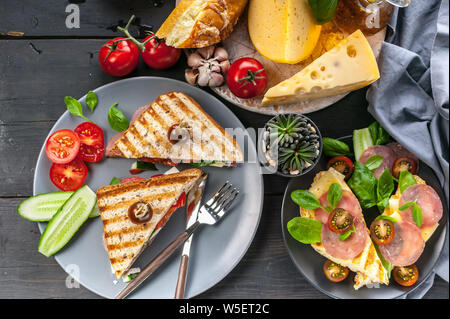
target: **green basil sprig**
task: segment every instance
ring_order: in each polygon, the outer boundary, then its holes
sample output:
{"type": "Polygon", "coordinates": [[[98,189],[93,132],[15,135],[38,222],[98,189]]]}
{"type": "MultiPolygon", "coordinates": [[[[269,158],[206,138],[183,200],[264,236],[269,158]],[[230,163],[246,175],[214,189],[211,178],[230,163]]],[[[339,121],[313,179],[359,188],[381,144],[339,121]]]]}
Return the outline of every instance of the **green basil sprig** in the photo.
{"type": "Polygon", "coordinates": [[[380,211],[382,212],[389,204],[389,200],[391,195],[394,191],[395,190],[394,179],[387,167],[385,170],[378,180],[377,187],[377,205],[380,211]]]}
{"type": "Polygon", "coordinates": [[[72,115],[81,117],[87,121],[92,122],[92,121],[85,117],[83,114],[82,106],[80,102],[74,98],[70,96],[66,96],[64,99],[64,101],[67,107],[67,109],[72,115]]]}
{"type": "Polygon", "coordinates": [[[113,177],[110,183],[110,185],[114,185],[122,183],[121,182],[121,180],[119,178],[115,177],[113,177]]]}
{"type": "Polygon", "coordinates": [[[404,211],[412,207],[411,213],[413,220],[418,227],[422,227],[421,226],[423,222],[423,218],[421,209],[418,204],[417,206],[417,200],[406,203],[399,208],[400,211],[404,211]]]}
{"type": "Polygon", "coordinates": [[[96,95],[93,91],[89,91],[86,97],[86,103],[87,105],[91,111],[91,113],[92,113],[94,109],[97,105],[98,103],[98,99],[96,95]]]}
{"type": "Polygon", "coordinates": [[[376,169],[381,166],[384,157],[381,155],[377,154],[375,155],[374,155],[367,160],[365,164],[371,171],[376,169]]]}
{"type": "Polygon", "coordinates": [[[390,138],[390,137],[389,133],[377,122],[373,122],[368,128],[374,145],[383,145],[389,142],[390,138]]]}
{"type": "Polygon", "coordinates": [[[356,233],[355,225],[353,223],[352,228],[352,229],[345,233],[340,235],[339,238],[340,241],[343,241],[347,239],[352,233],[356,233]]]}
{"type": "Polygon", "coordinates": [[[345,143],[339,140],[327,137],[324,137],[322,140],[324,154],[330,157],[341,156],[353,157],[353,153],[350,151],[350,147],[345,143]]]}
{"type": "Polygon", "coordinates": [[[304,190],[296,190],[291,193],[291,197],[292,201],[301,207],[309,210],[313,210],[321,208],[329,213],[335,208],[342,197],[342,189],[340,185],[334,182],[329,188],[327,196],[327,200],[331,206],[325,205],[325,207],[321,205],[320,201],[316,197],[315,195],[308,191],[304,190]]]}
{"type": "Polygon", "coordinates": [[[310,6],[313,12],[313,14],[318,24],[324,24],[332,20],[335,16],[338,3],[338,0],[308,0],[310,6]]]}
{"type": "Polygon", "coordinates": [[[110,108],[108,114],[108,121],[112,129],[113,129],[120,132],[125,130],[128,129],[129,125],[129,121],[128,120],[119,109],[115,108],[118,104],[119,103],[114,103],[110,108]]]}
{"type": "Polygon", "coordinates": [[[405,190],[410,186],[417,184],[417,182],[414,177],[408,170],[405,170],[401,172],[399,176],[399,182],[398,182],[401,194],[404,190],[405,190]]]}
{"type": "Polygon", "coordinates": [[[390,216],[386,215],[380,215],[376,217],[375,220],[388,220],[394,223],[399,222],[396,219],[390,216]]]}
{"type": "Polygon", "coordinates": [[[321,242],[321,232],[323,223],[314,219],[303,217],[296,217],[292,219],[287,223],[287,228],[292,237],[298,241],[304,244],[310,244],[317,243],[321,242]]]}

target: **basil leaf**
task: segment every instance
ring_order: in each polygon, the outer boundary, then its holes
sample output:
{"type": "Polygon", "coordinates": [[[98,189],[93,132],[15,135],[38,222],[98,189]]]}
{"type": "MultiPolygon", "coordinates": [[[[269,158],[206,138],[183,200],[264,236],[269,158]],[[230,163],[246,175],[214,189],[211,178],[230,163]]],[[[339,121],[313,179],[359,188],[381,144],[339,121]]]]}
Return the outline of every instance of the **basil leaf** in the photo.
{"type": "Polygon", "coordinates": [[[411,201],[411,202],[406,203],[399,208],[400,211],[404,211],[408,209],[412,206],[416,204],[415,201],[411,201]]]}
{"type": "Polygon", "coordinates": [[[304,217],[296,217],[292,219],[287,223],[287,228],[292,237],[298,241],[304,244],[310,244],[317,243],[321,242],[321,232],[323,224],[319,221],[312,219],[304,217]]]}
{"type": "Polygon", "coordinates": [[[348,184],[359,200],[362,208],[366,209],[374,206],[378,204],[377,195],[377,179],[373,174],[365,165],[358,161],[355,164],[355,169],[353,174],[351,178],[349,179],[348,184]]]}
{"type": "Polygon", "coordinates": [[[409,171],[405,170],[401,172],[399,178],[399,185],[400,191],[401,193],[410,186],[417,184],[417,183],[414,177],[409,171]]]}
{"type": "Polygon", "coordinates": [[[352,233],[356,233],[356,230],[354,224],[352,225],[352,229],[345,233],[340,235],[339,238],[340,241],[343,241],[347,239],[352,233]]]}
{"type": "Polygon", "coordinates": [[[390,216],[384,215],[380,215],[376,218],[374,219],[377,220],[388,220],[394,223],[399,222],[396,219],[390,216]]]}
{"type": "Polygon", "coordinates": [[[374,155],[367,160],[365,164],[371,171],[381,166],[381,165],[383,161],[383,156],[378,154],[374,155]]]}
{"type": "Polygon", "coordinates": [[[412,208],[412,217],[415,223],[418,227],[421,227],[423,219],[422,220],[422,216],[423,218],[421,208],[415,203],[412,208]]]}
{"type": "Polygon", "coordinates": [[[341,186],[337,183],[333,183],[330,187],[327,194],[327,200],[330,204],[332,209],[336,208],[337,204],[338,204],[342,197],[342,190],[341,186]]]}
{"type": "Polygon", "coordinates": [[[129,125],[129,121],[128,120],[119,109],[115,108],[115,106],[119,104],[118,103],[114,103],[110,108],[108,114],[108,121],[112,129],[113,129],[120,132],[125,130],[128,129],[129,125]]]}
{"type": "Polygon", "coordinates": [[[86,103],[89,108],[90,108],[91,112],[92,113],[94,109],[97,105],[98,101],[96,94],[92,91],[89,91],[86,97],[86,103]]]}
{"type": "Polygon", "coordinates": [[[306,208],[304,209],[314,210],[320,207],[320,203],[318,199],[310,192],[305,190],[296,190],[291,193],[291,197],[292,201],[301,207],[306,208]]]}
{"type": "Polygon", "coordinates": [[[114,185],[122,183],[121,182],[121,180],[119,178],[115,177],[113,177],[110,183],[110,185],[114,185]]]}
{"type": "Polygon", "coordinates": [[[389,279],[391,278],[391,274],[393,267],[393,265],[387,261],[381,253],[377,244],[373,243],[374,246],[376,250],[378,256],[381,262],[387,273],[389,279]]]}
{"type": "Polygon", "coordinates": [[[88,119],[83,115],[82,106],[80,102],[74,98],[70,96],[66,96],[64,99],[68,112],[75,116],[79,116],[86,120],[92,122],[88,119]]]}
{"type": "Polygon", "coordinates": [[[380,211],[384,210],[388,205],[390,196],[394,192],[395,188],[393,177],[389,171],[387,167],[380,177],[378,181],[377,188],[377,197],[378,201],[377,206],[379,207],[380,211]]]}
{"type": "Polygon", "coordinates": [[[388,132],[377,122],[373,122],[368,128],[372,138],[374,145],[381,145],[385,144],[390,141],[390,136],[388,132]]]}
{"type": "Polygon", "coordinates": [[[338,1],[339,0],[308,0],[310,6],[313,12],[314,17],[315,17],[318,24],[324,24],[330,21],[335,17],[338,1]]]}
{"type": "Polygon", "coordinates": [[[334,139],[326,137],[325,136],[322,140],[324,154],[330,157],[341,156],[353,156],[352,152],[350,151],[350,147],[345,143],[341,141],[334,139]]]}

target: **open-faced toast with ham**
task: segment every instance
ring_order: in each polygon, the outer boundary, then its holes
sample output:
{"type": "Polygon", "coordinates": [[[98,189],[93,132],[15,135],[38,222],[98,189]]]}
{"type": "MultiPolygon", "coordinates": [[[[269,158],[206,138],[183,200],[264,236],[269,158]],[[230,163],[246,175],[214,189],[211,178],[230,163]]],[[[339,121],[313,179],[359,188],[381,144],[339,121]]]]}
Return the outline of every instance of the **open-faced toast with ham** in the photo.
{"type": "MultiPolygon", "coordinates": [[[[368,283],[389,284],[388,274],[386,270],[383,266],[370,237],[368,229],[364,220],[361,207],[358,200],[344,180],[345,176],[331,168],[327,171],[323,171],[317,174],[309,190],[320,202],[323,207],[329,206],[327,199],[330,187],[334,184],[338,184],[342,190],[342,196],[336,205],[336,208],[344,209],[353,216],[354,232],[349,235],[346,239],[342,240],[339,234],[331,231],[327,221],[330,214],[321,208],[312,210],[300,207],[300,216],[304,217],[322,222],[323,224],[321,231],[320,242],[310,244],[317,252],[335,263],[348,268],[352,271],[362,274],[365,278],[369,278],[368,283]]],[[[354,286],[355,290],[361,288],[366,283],[357,281],[354,286]]]]}
{"type": "MultiPolygon", "coordinates": [[[[379,245],[379,250],[383,257],[391,266],[404,267],[412,265],[418,261],[424,249],[426,241],[430,238],[437,228],[443,215],[443,206],[440,197],[432,187],[426,184],[424,180],[418,176],[414,175],[415,184],[412,178],[410,184],[402,187],[399,186],[395,194],[390,197],[389,204],[381,216],[387,216],[393,224],[394,232],[394,238],[387,244],[383,245],[379,245]],[[420,213],[415,215],[413,212],[415,204],[420,208],[420,213]]],[[[370,283],[370,279],[362,273],[356,275],[355,281],[370,283]]]]}

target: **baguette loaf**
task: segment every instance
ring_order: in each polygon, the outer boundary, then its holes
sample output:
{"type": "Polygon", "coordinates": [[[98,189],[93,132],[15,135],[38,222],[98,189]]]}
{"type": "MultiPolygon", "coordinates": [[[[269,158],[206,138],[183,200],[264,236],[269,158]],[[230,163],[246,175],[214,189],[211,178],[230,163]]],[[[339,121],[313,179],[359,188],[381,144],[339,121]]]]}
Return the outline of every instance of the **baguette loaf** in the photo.
{"type": "Polygon", "coordinates": [[[159,29],[156,36],[165,40],[168,45],[178,48],[198,48],[205,47],[219,43],[230,35],[239,18],[246,6],[248,0],[181,0],[177,6],[159,29]]]}

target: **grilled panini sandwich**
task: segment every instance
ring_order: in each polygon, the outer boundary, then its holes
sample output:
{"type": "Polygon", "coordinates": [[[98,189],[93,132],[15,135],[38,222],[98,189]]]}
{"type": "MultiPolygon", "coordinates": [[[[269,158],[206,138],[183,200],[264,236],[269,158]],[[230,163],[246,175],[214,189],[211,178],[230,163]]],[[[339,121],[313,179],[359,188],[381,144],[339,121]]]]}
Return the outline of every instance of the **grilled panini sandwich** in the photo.
{"type": "Polygon", "coordinates": [[[110,261],[115,274],[119,278],[128,271],[134,262],[164,224],[173,212],[178,199],[190,190],[196,183],[203,173],[198,169],[189,169],[177,173],[159,176],[122,184],[104,186],[97,190],[97,201],[104,227],[104,236],[110,261]]]}
{"type": "Polygon", "coordinates": [[[173,92],[159,96],[151,105],[140,108],[133,117],[132,122],[127,130],[114,137],[107,146],[106,156],[113,157],[135,158],[154,163],[173,165],[180,162],[187,163],[209,163],[224,166],[231,166],[243,161],[243,155],[235,139],[229,134],[207,114],[203,110],[196,101],[184,93],[173,92]]]}
{"type": "MultiPolygon", "coordinates": [[[[361,253],[355,257],[351,258],[337,258],[327,251],[322,243],[317,243],[311,245],[317,252],[332,261],[336,263],[349,268],[350,270],[361,274],[356,276],[355,289],[359,289],[365,285],[375,283],[388,284],[389,282],[387,271],[383,266],[369,235],[367,235],[362,245],[364,246],[361,253]]],[[[333,183],[338,183],[341,187],[343,191],[354,196],[344,180],[345,176],[331,168],[327,171],[323,171],[317,174],[309,190],[312,193],[318,198],[325,194],[333,183]]],[[[315,211],[300,208],[300,213],[302,217],[315,218],[315,211]]],[[[364,224],[362,228],[369,233],[363,218],[360,218],[364,224]]],[[[359,205],[356,198],[355,197],[356,205],[359,205]]]]}

